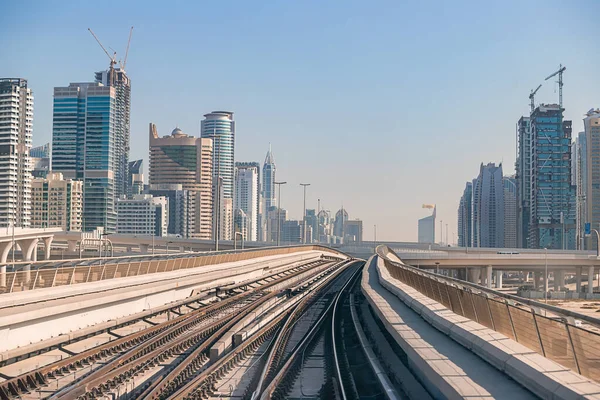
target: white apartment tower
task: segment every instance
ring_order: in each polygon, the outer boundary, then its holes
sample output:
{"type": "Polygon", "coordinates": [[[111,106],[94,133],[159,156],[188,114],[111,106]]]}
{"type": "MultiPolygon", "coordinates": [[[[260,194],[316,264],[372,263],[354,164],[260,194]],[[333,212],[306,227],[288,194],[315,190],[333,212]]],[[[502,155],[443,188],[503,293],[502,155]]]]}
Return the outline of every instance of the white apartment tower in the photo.
{"type": "MultiPolygon", "coordinates": [[[[255,162],[237,162],[235,165],[235,192],[234,211],[241,210],[247,219],[247,228],[245,229],[244,240],[249,241],[258,241],[259,203],[259,163],[255,162]]],[[[238,231],[244,233],[244,230],[241,229],[238,231]]]]}
{"type": "Polygon", "coordinates": [[[16,226],[21,227],[29,227],[31,214],[31,179],[32,165],[29,154],[32,140],[33,104],[33,91],[28,87],[26,79],[14,78],[0,78],[0,227],[16,226]]]}

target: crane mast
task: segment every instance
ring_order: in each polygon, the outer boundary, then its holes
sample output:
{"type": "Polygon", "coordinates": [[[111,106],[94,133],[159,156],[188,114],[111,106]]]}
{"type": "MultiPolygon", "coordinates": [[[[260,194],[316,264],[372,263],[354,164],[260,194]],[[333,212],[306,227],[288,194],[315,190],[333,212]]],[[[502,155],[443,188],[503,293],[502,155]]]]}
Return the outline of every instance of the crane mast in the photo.
{"type": "Polygon", "coordinates": [[[541,84],[534,90],[532,90],[529,96],[531,110],[532,114],[535,109],[535,104],[534,99],[535,95],[541,87],[542,86],[541,84]]]}
{"type": "Polygon", "coordinates": [[[563,64],[560,64],[558,70],[552,74],[548,76],[545,80],[548,80],[553,77],[557,75],[558,75],[559,79],[558,81],[559,89],[559,105],[562,109],[563,101],[562,93],[563,83],[563,73],[566,69],[567,68],[561,65],[563,64]]]}

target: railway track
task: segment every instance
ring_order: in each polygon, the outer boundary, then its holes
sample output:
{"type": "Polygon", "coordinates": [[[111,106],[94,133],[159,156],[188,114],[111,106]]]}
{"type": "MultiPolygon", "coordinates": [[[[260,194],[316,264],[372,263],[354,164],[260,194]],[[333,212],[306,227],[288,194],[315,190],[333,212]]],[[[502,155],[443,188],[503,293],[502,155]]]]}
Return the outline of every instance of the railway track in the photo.
{"type": "Polygon", "coordinates": [[[91,349],[9,380],[0,383],[0,399],[25,398],[41,398],[47,396],[64,399],[73,398],[94,398],[101,397],[129,379],[165,362],[177,364],[182,356],[193,354],[209,338],[221,328],[237,318],[236,315],[246,311],[276,294],[276,290],[269,293],[269,289],[287,282],[293,284],[298,280],[317,274],[332,264],[332,260],[319,260],[294,269],[291,273],[278,272],[272,275],[244,283],[245,292],[236,294],[234,288],[229,288],[227,297],[216,303],[189,312],[173,319],[91,349]]]}

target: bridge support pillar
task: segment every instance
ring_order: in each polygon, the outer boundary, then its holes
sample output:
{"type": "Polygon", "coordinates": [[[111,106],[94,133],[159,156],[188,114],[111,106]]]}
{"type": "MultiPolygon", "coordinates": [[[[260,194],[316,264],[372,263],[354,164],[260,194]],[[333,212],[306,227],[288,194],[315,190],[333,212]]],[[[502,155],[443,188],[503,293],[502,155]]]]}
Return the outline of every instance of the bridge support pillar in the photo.
{"type": "Polygon", "coordinates": [[[563,269],[558,271],[554,272],[554,291],[561,291],[563,286],[564,286],[564,273],[563,269]]]}
{"type": "Polygon", "coordinates": [[[503,271],[496,271],[495,283],[495,287],[498,289],[501,289],[503,284],[503,271]]]}
{"type": "Polygon", "coordinates": [[[576,282],[576,293],[580,293],[581,291],[581,283],[582,267],[580,266],[578,267],[576,267],[576,276],[575,280],[576,282]]]}
{"type": "Polygon", "coordinates": [[[486,287],[491,288],[492,288],[492,267],[493,266],[489,265],[485,267],[485,271],[486,275],[485,274],[486,282],[486,287]]]}
{"type": "Polygon", "coordinates": [[[537,290],[539,289],[540,283],[540,277],[541,273],[539,272],[535,272],[534,270],[533,275],[533,277],[534,289],[537,290]]]}
{"type": "Polygon", "coordinates": [[[54,236],[50,236],[50,237],[43,238],[44,244],[44,259],[46,260],[50,260],[51,252],[51,245],[53,241],[54,236]]]}
{"type": "Polygon", "coordinates": [[[593,279],[594,281],[594,266],[589,266],[588,269],[588,283],[587,292],[588,294],[592,294],[593,292],[593,288],[594,284],[593,279]]]}
{"type": "Polygon", "coordinates": [[[468,281],[472,283],[479,284],[480,282],[481,270],[482,269],[478,267],[468,268],[468,281]]]}
{"type": "Polygon", "coordinates": [[[147,244],[139,244],[140,252],[142,254],[147,254],[148,252],[149,245],[147,244]]]}

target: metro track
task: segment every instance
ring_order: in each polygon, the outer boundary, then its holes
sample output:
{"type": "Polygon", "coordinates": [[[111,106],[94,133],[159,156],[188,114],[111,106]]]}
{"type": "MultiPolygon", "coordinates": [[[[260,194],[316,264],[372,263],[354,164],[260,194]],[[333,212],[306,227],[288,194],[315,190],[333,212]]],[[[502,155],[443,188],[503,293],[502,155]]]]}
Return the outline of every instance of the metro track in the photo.
{"type": "Polygon", "coordinates": [[[144,369],[172,358],[174,354],[184,354],[191,351],[202,343],[204,339],[232,319],[237,313],[247,309],[253,304],[274,294],[268,290],[286,282],[296,283],[300,279],[317,274],[323,269],[334,263],[331,259],[323,259],[263,277],[228,288],[225,298],[213,304],[196,309],[175,318],[77,354],[0,383],[0,399],[25,398],[41,398],[47,395],[57,398],[95,398],[104,394],[144,369]],[[236,290],[247,289],[239,295],[236,290]]]}

